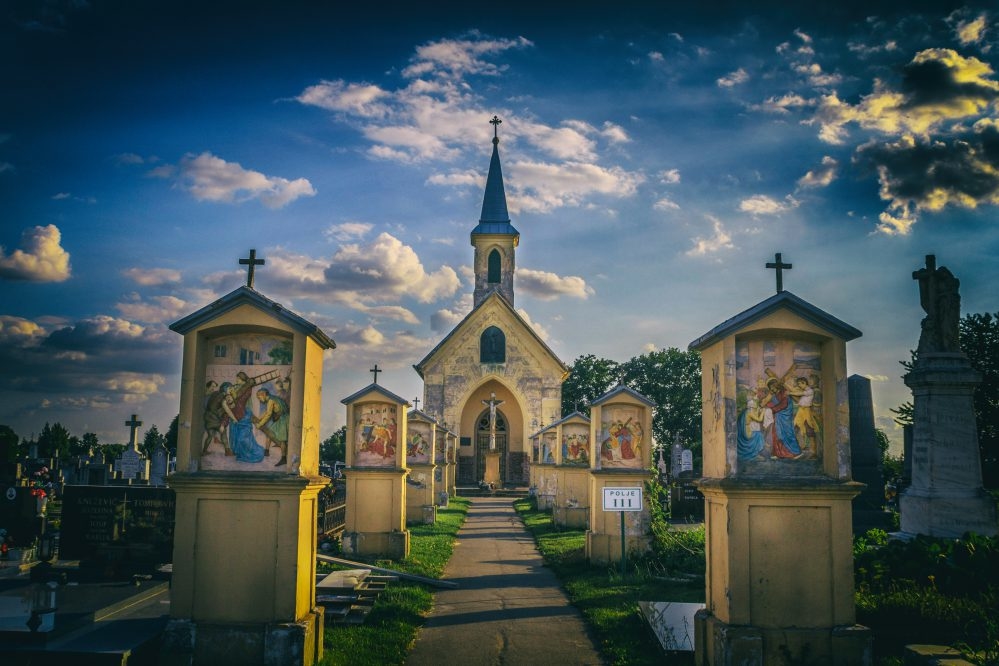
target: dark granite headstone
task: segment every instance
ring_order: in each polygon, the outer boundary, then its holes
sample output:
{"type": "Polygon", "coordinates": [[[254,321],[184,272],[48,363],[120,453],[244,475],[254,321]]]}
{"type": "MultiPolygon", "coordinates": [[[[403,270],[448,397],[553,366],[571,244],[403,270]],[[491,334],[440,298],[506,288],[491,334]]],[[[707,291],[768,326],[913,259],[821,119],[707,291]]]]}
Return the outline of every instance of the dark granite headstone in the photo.
{"type": "Polygon", "coordinates": [[[128,486],[67,486],[63,499],[59,559],[112,566],[119,571],[133,571],[172,561],[175,502],[175,494],[172,489],[128,486]]]}
{"type": "Polygon", "coordinates": [[[695,480],[692,475],[683,475],[671,489],[671,516],[673,520],[686,520],[699,521],[704,519],[704,498],[701,492],[697,489],[695,480]]]}
{"type": "Polygon", "coordinates": [[[853,501],[853,520],[855,532],[863,532],[874,527],[885,529],[891,528],[891,515],[884,511],[885,494],[885,482],[883,476],[882,454],[875,432],[875,424],[870,379],[859,375],[851,375],[848,379],[848,397],[849,403],[851,459],[853,480],[867,485],[853,501]]]}

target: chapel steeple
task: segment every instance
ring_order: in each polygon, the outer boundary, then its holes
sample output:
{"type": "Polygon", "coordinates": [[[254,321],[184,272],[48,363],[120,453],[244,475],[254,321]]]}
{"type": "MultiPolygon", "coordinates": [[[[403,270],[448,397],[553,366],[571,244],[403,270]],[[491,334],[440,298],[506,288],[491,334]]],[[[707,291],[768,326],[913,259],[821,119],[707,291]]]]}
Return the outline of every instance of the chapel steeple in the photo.
{"type": "Polygon", "coordinates": [[[498,150],[498,126],[502,121],[495,115],[489,122],[494,126],[493,149],[485,189],[480,219],[477,226],[471,231],[471,243],[475,249],[474,263],[475,285],[473,296],[473,307],[479,305],[492,291],[497,291],[509,301],[510,305],[514,305],[513,277],[515,269],[515,249],[519,243],[519,233],[510,222],[498,150]]]}

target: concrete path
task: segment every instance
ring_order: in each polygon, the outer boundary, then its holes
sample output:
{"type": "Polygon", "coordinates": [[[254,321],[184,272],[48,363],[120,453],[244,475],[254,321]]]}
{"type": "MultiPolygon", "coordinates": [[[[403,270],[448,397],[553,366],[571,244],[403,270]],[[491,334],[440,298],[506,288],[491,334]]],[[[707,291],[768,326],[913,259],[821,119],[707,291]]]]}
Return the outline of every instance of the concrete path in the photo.
{"type": "Polygon", "coordinates": [[[459,583],[458,589],[436,591],[433,609],[406,662],[407,666],[439,666],[443,664],[487,666],[516,666],[537,664],[594,665],[603,663],[578,611],[570,604],[555,575],[546,568],[530,534],[512,508],[512,500],[505,498],[473,498],[466,521],[460,531],[453,555],[445,571],[444,578],[459,583]]]}

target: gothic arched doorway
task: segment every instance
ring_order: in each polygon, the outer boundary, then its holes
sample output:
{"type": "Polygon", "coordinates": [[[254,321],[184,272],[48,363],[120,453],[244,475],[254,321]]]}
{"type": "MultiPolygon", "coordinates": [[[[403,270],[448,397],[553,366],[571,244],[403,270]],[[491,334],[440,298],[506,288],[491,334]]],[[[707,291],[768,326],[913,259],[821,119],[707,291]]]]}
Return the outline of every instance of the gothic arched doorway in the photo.
{"type": "MultiPolygon", "coordinates": [[[[485,475],[486,456],[490,449],[490,409],[485,409],[479,416],[476,422],[476,447],[475,451],[476,463],[476,481],[482,481],[485,475]]],[[[501,410],[497,409],[495,421],[495,450],[499,453],[500,479],[504,481],[507,479],[506,470],[506,463],[508,443],[508,434],[507,419],[501,410]]]]}

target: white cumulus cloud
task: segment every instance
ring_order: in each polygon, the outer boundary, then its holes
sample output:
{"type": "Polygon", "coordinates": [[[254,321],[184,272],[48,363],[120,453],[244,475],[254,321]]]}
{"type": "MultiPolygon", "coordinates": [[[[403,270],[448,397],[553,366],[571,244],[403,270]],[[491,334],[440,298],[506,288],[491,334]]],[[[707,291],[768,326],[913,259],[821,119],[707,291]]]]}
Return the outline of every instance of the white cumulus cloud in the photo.
{"type": "Polygon", "coordinates": [[[0,245],[0,278],[12,280],[35,282],[62,282],[68,279],[71,273],[70,255],[61,245],[61,232],[56,226],[51,224],[46,226],[36,226],[22,232],[21,243],[22,247],[8,254],[0,245]]]}

